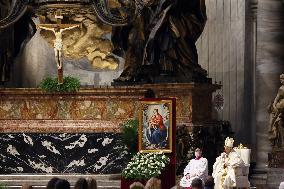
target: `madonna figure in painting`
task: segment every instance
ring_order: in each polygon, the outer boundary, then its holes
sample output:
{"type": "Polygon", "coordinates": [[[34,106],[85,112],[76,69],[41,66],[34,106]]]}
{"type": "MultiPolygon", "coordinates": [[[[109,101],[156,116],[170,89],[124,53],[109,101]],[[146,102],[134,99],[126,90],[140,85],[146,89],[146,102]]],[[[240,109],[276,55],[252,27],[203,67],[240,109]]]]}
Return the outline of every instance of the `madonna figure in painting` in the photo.
{"type": "Polygon", "coordinates": [[[154,109],[153,114],[153,115],[150,120],[149,125],[149,129],[147,134],[148,138],[151,143],[157,146],[163,147],[166,145],[166,141],[165,140],[167,137],[167,129],[164,124],[163,122],[163,118],[160,113],[159,115],[158,109],[154,109]]]}

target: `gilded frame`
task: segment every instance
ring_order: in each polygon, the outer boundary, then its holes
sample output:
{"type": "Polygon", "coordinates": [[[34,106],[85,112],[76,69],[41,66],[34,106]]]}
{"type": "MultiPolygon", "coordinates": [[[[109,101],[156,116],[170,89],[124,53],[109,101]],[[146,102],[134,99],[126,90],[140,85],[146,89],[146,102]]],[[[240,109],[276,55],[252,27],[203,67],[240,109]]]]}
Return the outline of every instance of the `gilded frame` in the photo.
{"type": "Polygon", "coordinates": [[[173,151],[173,121],[173,100],[169,99],[153,99],[151,100],[141,100],[139,110],[139,122],[138,143],[139,151],[143,153],[157,152],[170,153],[173,151]]]}

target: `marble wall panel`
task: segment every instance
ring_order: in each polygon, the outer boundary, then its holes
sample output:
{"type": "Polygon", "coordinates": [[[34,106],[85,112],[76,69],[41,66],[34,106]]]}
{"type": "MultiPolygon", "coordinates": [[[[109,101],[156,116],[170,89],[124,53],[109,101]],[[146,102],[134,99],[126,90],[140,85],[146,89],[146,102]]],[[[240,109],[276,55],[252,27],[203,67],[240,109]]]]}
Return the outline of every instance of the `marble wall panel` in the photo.
{"type": "Polygon", "coordinates": [[[82,100],[80,99],[67,99],[52,98],[48,99],[14,99],[10,100],[2,99],[0,101],[0,115],[1,119],[68,119],[77,120],[86,119],[109,120],[113,120],[128,117],[135,117],[135,112],[137,112],[137,105],[138,101],[131,100],[129,99],[125,100],[113,99],[102,99],[104,100],[96,99],[97,100],[89,99],[82,100]]]}
{"type": "Polygon", "coordinates": [[[64,133],[2,133],[0,136],[0,174],[21,173],[84,173],[101,174],[120,173],[124,165],[124,161],[127,153],[124,149],[124,146],[119,143],[119,134],[107,133],[82,133],[78,134],[64,133]]]}
{"type": "Polygon", "coordinates": [[[166,84],[164,85],[150,85],[130,87],[90,88],[83,89],[74,94],[54,93],[45,93],[38,89],[0,89],[0,120],[79,120],[116,121],[120,121],[131,118],[137,118],[139,110],[139,99],[143,98],[144,94],[147,89],[153,89],[157,98],[163,98],[174,97],[177,101],[177,122],[179,123],[192,122],[194,119],[193,115],[199,114],[199,120],[211,120],[211,93],[220,86],[211,85],[177,84],[166,84]],[[194,95],[195,100],[192,99],[194,95]]]}
{"type": "Polygon", "coordinates": [[[70,133],[120,133],[121,129],[120,125],[124,121],[112,121],[92,120],[0,120],[0,133],[63,133],[61,132],[70,133]]]}

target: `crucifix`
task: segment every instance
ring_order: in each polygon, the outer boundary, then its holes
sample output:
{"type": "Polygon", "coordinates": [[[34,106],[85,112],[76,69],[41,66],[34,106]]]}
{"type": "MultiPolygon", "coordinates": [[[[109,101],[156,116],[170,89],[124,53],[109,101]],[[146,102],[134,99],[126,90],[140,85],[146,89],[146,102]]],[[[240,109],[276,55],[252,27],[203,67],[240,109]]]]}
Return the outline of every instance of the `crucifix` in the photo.
{"type": "Polygon", "coordinates": [[[74,28],[79,27],[82,25],[80,24],[62,24],[61,22],[63,18],[63,16],[59,14],[56,14],[55,16],[57,23],[55,24],[38,24],[38,28],[46,30],[51,31],[53,32],[55,36],[54,45],[55,59],[57,64],[58,76],[58,84],[63,84],[63,64],[62,60],[63,48],[63,42],[62,33],[67,30],[70,30],[74,28]]]}

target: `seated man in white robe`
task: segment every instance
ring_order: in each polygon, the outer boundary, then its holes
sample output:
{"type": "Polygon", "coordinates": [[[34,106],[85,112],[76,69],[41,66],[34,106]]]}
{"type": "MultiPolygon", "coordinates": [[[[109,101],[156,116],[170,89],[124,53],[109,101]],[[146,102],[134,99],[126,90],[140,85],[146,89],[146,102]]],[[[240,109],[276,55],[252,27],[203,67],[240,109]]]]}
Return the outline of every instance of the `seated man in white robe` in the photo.
{"type": "Polygon", "coordinates": [[[238,167],[243,167],[244,163],[239,154],[233,150],[233,146],[234,140],[231,138],[227,137],[225,141],[225,147],[224,145],[225,151],[220,156],[216,158],[216,161],[213,166],[213,171],[212,176],[214,177],[215,189],[232,189],[230,188],[236,187],[236,181],[235,168],[238,167]]]}
{"type": "Polygon", "coordinates": [[[190,160],[190,161],[184,170],[184,175],[180,182],[180,186],[187,188],[190,188],[191,186],[191,182],[196,178],[200,178],[204,182],[208,175],[208,163],[207,159],[202,157],[202,153],[201,149],[197,148],[195,151],[195,159],[190,160]]]}

